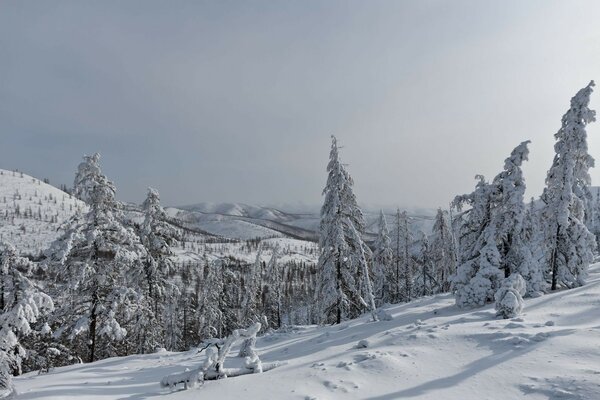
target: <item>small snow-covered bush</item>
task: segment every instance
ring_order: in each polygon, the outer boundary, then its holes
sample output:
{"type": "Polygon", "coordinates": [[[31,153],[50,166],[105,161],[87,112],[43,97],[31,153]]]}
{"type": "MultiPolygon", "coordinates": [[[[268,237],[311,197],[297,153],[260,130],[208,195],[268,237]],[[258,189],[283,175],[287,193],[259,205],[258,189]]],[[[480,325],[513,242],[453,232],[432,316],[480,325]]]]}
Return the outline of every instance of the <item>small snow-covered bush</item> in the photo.
{"type": "Polygon", "coordinates": [[[380,321],[389,321],[393,320],[393,318],[391,314],[385,310],[380,308],[380,309],[377,310],[377,316],[380,321]]]}
{"type": "Polygon", "coordinates": [[[521,313],[524,304],[523,297],[526,291],[526,283],[522,276],[517,273],[512,273],[509,277],[504,279],[501,286],[495,294],[495,303],[496,315],[506,319],[516,317],[521,313]]]}

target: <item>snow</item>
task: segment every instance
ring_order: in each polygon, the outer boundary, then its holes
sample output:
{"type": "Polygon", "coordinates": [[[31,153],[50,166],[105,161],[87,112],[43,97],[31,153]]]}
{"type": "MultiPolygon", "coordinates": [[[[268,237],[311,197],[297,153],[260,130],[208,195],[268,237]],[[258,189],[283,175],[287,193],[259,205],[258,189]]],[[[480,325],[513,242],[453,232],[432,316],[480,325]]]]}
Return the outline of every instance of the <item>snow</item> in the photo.
{"type": "MultiPolygon", "coordinates": [[[[389,306],[385,310],[394,317],[391,321],[369,322],[369,315],[338,325],[325,327],[307,326],[290,327],[258,338],[257,350],[264,363],[282,362],[279,366],[267,372],[207,382],[197,389],[173,392],[159,384],[164,376],[197,368],[205,359],[204,353],[198,354],[196,349],[181,353],[164,352],[108,359],[94,363],[58,368],[47,374],[30,373],[14,379],[21,399],[140,399],[158,397],[176,400],[204,398],[229,399],[358,399],[381,400],[404,398],[429,399],[595,399],[600,391],[599,341],[600,337],[600,263],[590,268],[590,278],[585,286],[525,300],[524,313],[518,318],[507,320],[496,318],[493,304],[470,310],[456,308],[453,297],[447,294],[428,297],[406,304],[389,306]],[[364,340],[369,345],[365,348],[356,344],[364,340]]],[[[229,364],[244,363],[233,349],[229,364]]]]}
{"type": "MultiPolygon", "coordinates": [[[[253,248],[249,250],[245,242],[236,242],[232,243],[205,243],[199,244],[203,247],[197,251],[190,251],[177,247],[173,248],[178,261],[186,261],[199,262],[203,260],[204,255],[208,261],[216,260],[220,260],[232,257],[245,263],[253,263],[256,258],[257,250],[253,248]]],[[[273,249],[278,246],[280,250],[279,262],[283,264],[290,262],[316,264],[318,256],[318,247],[316,243],[296,239],[286,238],[273,238],[261,240],[263,251],[261,255],[261,261],[267,263],[272,255],[273,249]]]]}
{"type": "Polygon", "coordinates": [[[10,242],[23,254],[37,255],[51,244],[62,232],[60,228],[62,223],[73,216],[79,210],[86,211],[86,206],[83,202],[56,188],[26,174],[0,169],[0,239],[10,242]],[[22,216],[15,216],[13,224],[12,218],[5,219],[6,211],[12,216],[18,208],[22,216]],[[34,214],[31,216],[24,214],[30,210],[34,214]],[[39,214],[43,216],[39,220],[39,214]]]}

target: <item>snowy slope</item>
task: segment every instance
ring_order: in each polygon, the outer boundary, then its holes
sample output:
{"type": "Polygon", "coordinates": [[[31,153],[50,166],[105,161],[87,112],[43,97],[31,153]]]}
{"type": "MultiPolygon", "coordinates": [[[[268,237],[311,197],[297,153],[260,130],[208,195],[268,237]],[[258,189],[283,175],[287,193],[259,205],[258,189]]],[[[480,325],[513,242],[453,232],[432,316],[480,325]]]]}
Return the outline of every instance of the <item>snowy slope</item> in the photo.
{"type": "Polygon", "coordinates": [[[60,225],[76,213],[85,210],[86,206],[83,202],[56,188],[37,179],[25,174],[0,169],[0,239],[11,242],[24,254],[37,255],[46,248],[61,234],[60,225]]]}
{"type": "MultiPolygon", "coordinates": [[[[210,261],[234,258],[244,263],[249,264],[255,262],[258,251],[256,248],[248,249],[246,243],[242,242],[235,242],[233,243],[205,243],[199,244],[197,248],[189,250],[189,243],[187,250],[177,246],[173,248],[177,261],[182,262],[202,262],[205,258],[210,261]]],[[[279,248],[279,263],[284,264],[290,262],[312,264],[316,264],[318,260],[318,247],[317,243],[288,238],[270,238],[261,241],[261,261],[267,263],[273,255],[273,250],[277,245],[279,248]]]]}
{"type": "Polygon", "coordinates": [[[46,375],[31,373],[15,379],[21,399],[131,399],[162,398],[171,400],[212,399],[355,399],[386,400],[407,398],[422,399],[599,399],[600,393],[600,263],[592,267],[589,283],[584,287],[527,300],[523,318],[497,321],[492,306],[466,311],[457,309],[450,294],[421,299],[409,304],[391,306],[388,311],[395,317],[392,321],[372,323],[365,316],[339,326],[319,327],[297,327],[286,332],[269,334],[259,339],[258,348],[263,361],[282,361],[287,363],[269,372],[209,382],[199,389],[175,392],[159,388],[161,376],[197,366],[202,357],[194,351],[183,353],[161,353],[110,359],[94,363],[57,369],[46,375]],[[368,348],[356,348],[357,341],[368,340],[368,348]]]}
{"type": "MultiPolygon", "coordinates": [[[[169,215],[184,221],[190,225],[212,234],[234,239],[244,240],[258,238],[281,237],[288,237],[305,240],[317,241],[320,218],[319,211],[296,213],[269,207],[252,206],[240,203],[200,203],[195,205],[176,208],[167,208],[166,210],[169,215]]],[[[412,231],[415,236],[420,231],[429,233],[433,225],[435,210],[420,210],[409,210],[412,231]]],[[[364,209],[366,228],[365,240],[369,242],[374,240],[378,224],[379,210],[372,210],[364,209]]],[[[394,210],[387,212],[388,223],[391,227],[394,210]]]]}

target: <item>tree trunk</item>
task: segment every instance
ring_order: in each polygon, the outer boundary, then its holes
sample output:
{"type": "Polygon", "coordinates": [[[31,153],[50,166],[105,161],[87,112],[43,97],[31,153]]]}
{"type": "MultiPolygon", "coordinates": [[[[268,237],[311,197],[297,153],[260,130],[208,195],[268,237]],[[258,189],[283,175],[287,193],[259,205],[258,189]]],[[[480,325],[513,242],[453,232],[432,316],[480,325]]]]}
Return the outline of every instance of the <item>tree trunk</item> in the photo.
{"type": "Polygon", "coordinates": [[[96,292],[94,293],[92,301],[92,307],[90,311],[90,315],[89,340],[89,362],[95,361],[96,334],[97,321],[97,317],[96,310],[98,301],[96,292]]]}
{"type": "Polygon", "coordinates": [[[341,316],[342,318],[341,309],[342,306],[341,301],[341,290],[342,292],[341,283],[342,278],[341,269],[341,263],[338,255],[336,262],[337,283],[338,289],[337,307],[336,316],[336,323],[339,324],[341,323],[341,316]]]}
{"type": "Polygon", "coordinates": [[[551,260],[551,265],[552,277],[551,290],[556,290],[557,288],[557,284],[558,266],[556,260],[557,256],[558,238],[560,226],[557,226],[556,237],[555,235],[554,246],[552,251],[551,260]]]}

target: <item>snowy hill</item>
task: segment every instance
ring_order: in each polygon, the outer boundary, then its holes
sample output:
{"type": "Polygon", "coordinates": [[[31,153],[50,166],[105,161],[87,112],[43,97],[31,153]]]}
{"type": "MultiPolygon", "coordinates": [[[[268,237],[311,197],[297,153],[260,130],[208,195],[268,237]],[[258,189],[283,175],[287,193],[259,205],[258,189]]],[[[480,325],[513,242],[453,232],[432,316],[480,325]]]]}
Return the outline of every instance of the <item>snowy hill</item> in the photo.
{"type": "Polygon", "coordinates": [[[175,392],[160,388],[158,383],[163,376],[197,366],[204,356],[194,350],[184,353],[160,353],[108,359],[94,363],[60,368],[45,375],[27,374],[15,380],[22,399],[140,399],[157,397],[176,400],[204,398],[227,399],[353,399],[386,400],[405,398],[429,399],[598,399],[600,391],[600,312],[600,263],[591,268],[589,284],[581,288],[563,291],[527,300],[523,317],[510,320],[497,320],[492,305],[468,311],[457,309],[450,295],[441,295],[387,308],[395,319],[373,323],[364,317],[337,326],[319,327],[295,327],[287,331],[268,334],[258,339],[258,351],[263,361],[281,361],[286,364],[268,372],[208,382],[198,389],[175,392]],[[360,339],[368,342],[367,348],[356,348],[360,339]]]}
{"type": "MultiPolygon", "coordinates": [[[[245,240],[254,238],[287,237],[305,240],[316,241],[320,220],[318,206],[315,210],[300,212],[289,212],[278,208],[254,206],[241,203],[200,203],[193,205],[167,209],[168,214],[184,221],[189,224],[212,234],[230,238],[245,240]]],[[[411,221],[411,228],[414,234],[419,231],[430,232],[432,227],[435,210],[408,210],[411,221]]],[[[379,210],[364,210],[367,231],[364,238],[368,241],[372,241],[375,236],[379,214],[379,210]]],[[[394,210],[387,210],[388,223],[392,224],[394,210]]]]}
{"type": "Polygon", "coordinates": [[[61,224],[78,212],[85,210],[86,206],[83,202],[60,190],[35,178],[20,172],[9,171],[0,169],[0,239],[10,242],[25,254],[37,255],[51,244],[61,233],[60,228],[61,224]]]}

